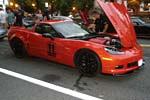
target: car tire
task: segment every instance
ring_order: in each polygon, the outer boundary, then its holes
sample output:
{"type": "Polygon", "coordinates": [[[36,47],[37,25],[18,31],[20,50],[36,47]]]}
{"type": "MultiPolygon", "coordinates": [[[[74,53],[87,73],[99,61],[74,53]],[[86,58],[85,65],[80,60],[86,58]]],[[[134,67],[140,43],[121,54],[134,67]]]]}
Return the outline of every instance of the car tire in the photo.
{"type": "Polygon", "coordinates": [[[75,59],[75,63],[80,73],[85,76],[90,77],[96,76],[100,71],[101,73],[101,63],[99,58],[96,53],[93,52],[89,50],[83,50],[79,51],[76,55],[75,59]]]}
{"type": "Polygon", "coordinates": [[[23,43],[20,39],[16,38],[12,40],[10,44],[11,47],[14,53],[17,58],[23,58],[27,56],[27,53],[23,43]]]}

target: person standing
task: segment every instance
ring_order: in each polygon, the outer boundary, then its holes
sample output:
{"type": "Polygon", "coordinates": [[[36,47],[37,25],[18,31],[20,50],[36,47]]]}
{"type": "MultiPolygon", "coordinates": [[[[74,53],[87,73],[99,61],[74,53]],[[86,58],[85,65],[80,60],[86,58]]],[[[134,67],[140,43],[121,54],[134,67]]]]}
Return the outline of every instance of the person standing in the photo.
{"type": "Polygon", "coordinates": [[[16,20],[14,25],[17,26],[23,26],[23,22],[24,12],[19,5],[15,12],[15,20],[16,20]]]}
{"type": "Polygon", "coordinates": [[[103,34],[107,32],[108,28],[109,24],[108,26],[108,22],[105,17],[106,16],[104,16],[97,11],[93,11],[93,16],[95,20],[93,25],[92,23],[88,28],[90,29],[94,29],[95,32],[99,34],[103,34]]]}
{"type": "Polygon", "coordinates": [[[16,20],[14,20],[15,18],[14,14],[11,9],[8,9],[7,12],[7,16],[8,28],[9,28],[14,25],[14,21],[16,20]]]}
{"type": "Polygon", "coordinates": [[[51,19],[52,15],[52,6],[50,4],[47,9],[44,11],[43,15],[43,19],[44,21],[49,20],[51,19]]]}
{"type": "Polygon", "coordinates": [[[106,16],[104,16],[98,12],[96,10],[95,12],[94,10],[93,15],[95,18],[96,19],[94,25],[95,23],[95,32],[100,33],[98,34],[103,34],[107,32],[108,26],[108,22],[105,17],[106,16]]]}
{"type": "Polygon", "coordinates": [[[0,8],[0,26],[5,29],[6,29],[6,19],[7,15],[3,8],[1,6],[0,8]]]}
{"type": "Polygon", "coordinates": [[[37,17],[39,21],[42,21],[43,19],[42,11],[39,9],[36,14],[37,17]]]}

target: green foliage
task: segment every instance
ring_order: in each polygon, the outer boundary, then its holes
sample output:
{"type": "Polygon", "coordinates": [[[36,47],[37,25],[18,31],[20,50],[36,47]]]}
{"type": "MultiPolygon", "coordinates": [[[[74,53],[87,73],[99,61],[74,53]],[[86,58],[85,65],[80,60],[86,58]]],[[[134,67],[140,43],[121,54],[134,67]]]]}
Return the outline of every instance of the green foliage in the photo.
{"type": "Polygon", "coordinates": [[[17,4],[21,6],[21,8],[28,12],[32,13],[36,8],[35,6],[33,9],[32,4],[33,3],[36,5],[36,2],[32,2],[34,1],[32,0],[10,0],[10,2],[13,2],[14,6],[11,8],[15,8],[15,4],[17,4]]]}
{"type": "Polygon", "coordinates": [[[74,2],[74,6],[78,7],[77,8],[77,9],[84,10],[88,10],[92,8],[93,6],[93,4],[94,0],[75,0],[74,2]]]}
{"type": "Polygon", "coordinates": [[[39,9],[44,10],[45,8],[45,2],[47,2],[52,5],[54,13],[55,12],[56,12],[60,11],[62,15],[68,15],[68,14],[72,9],[73,5],[74,6],[78,9],[85,10],[85,9],[89,9],[93,7],[93,4],[94,0],[8,0],[11,2],[16,3],[20,5],[21,5],[21,6],[25,11],[29,12],[33,12],[35,10],[39,9]],[[33,7],[32,7],[32,3],[33,3],[37,6],[33,7]]]}
{"type": "Polygon", "coordinates": [[[68,15],[68,14],[70,11],[71,10],[73,1],[71,0],[56,0],[53,4],[52,6],[54,7],[54,11],[60,11],[62,15],[68,15]]]}

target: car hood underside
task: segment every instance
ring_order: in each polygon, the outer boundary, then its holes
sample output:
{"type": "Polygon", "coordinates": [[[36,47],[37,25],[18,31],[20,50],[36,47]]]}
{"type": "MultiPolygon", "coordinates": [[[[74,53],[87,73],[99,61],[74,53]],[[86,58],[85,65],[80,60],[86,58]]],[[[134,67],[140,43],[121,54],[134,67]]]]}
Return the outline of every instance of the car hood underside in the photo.
{"type": "Polygon", "coordinates": [[[114,2],[105,3],[101,0],[97,0],[98,3],[103,10],[110,21],[114,27],[121,41],[123,46],[128,48],[129,47],[134,47],[132,46],[136,45],[136,36],[134,28],[131,20],[126,9],[126,6],[125,8],[123,1],[122,3],[114,2]]]}

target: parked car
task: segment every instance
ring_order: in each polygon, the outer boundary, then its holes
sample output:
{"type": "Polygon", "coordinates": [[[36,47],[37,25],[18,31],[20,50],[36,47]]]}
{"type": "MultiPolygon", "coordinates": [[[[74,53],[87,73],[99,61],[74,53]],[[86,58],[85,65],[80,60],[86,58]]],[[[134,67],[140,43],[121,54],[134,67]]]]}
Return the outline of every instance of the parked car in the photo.
{"type": "Polygon", "coordinates": [[[50,19],[55,20],[64,20],[73,21],[70,17],[64,16],[54,16],[50,19]]]}
{"type": "Polygon", "coordinates": [[[131,19],[133,23],[137,37],[146,38],[150,38],[150,23],[146,23],[145,21],[138,17],[134,16],[132,17],[131,18],[131,19]]]}
{"type": "Polygon", "coordinates": [[[99,4],[106,14],[109,19],[112,23],[117,33],[109,34],[101,34],[92,33],[84,29],[79,25],[72,21],[60,20],[53,20],[42,22],[34,26],[32,30],[29,30],[23,27],[12,27],[9,32],[8,36],[8,40],[13,51],[16,57],[21,58],[27,56],[25,55],[39,57],[45,59],[78,68],[79,71],[84,75],[89,76],[93,76],[98,73],[113,74],[113,75],[120,74],[124,74],[128,72],[133,71],[142,67],[144,62],[142,52],[142,48],[137,44],[136,37],[133,26],[128,20],[131,19],[127,15],[126,7],[122,4],[113,3],[111,4],[106,4],[100,0],[97,0],[99,4]]]}
{"type": "Polygon", "coordinates": [[[6,30],[0,27],[0,40],[2,40],[5,36],[6,38],[7,33],[6,30]]]}
{"type": "Polygon", "coordinates": [[[34,17],[26,17],[24,18],[23,19],[23,25],[26,27],[30,27],[34,26],[35,22],[35,21],[34,17]]]}

